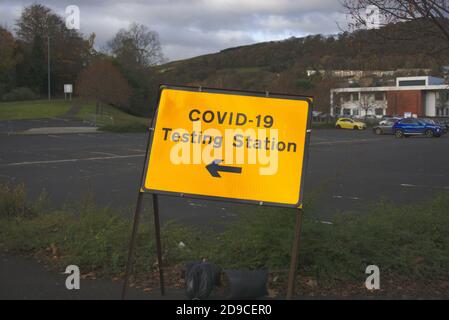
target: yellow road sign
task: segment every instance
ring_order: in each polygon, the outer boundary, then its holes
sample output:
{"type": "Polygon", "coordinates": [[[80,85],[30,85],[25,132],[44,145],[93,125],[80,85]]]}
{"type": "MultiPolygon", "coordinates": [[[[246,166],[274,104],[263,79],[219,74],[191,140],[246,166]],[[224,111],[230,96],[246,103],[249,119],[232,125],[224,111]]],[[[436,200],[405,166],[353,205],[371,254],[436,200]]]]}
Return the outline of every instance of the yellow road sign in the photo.
{"type": "Polygon", "coordinates": [[[187,87],[161,86],[159,102],[150,133],[148,152],[141,190],[156,193],[165,193],[199,198],[203,197],[264,205],[300,207],[302,199],[302,187],[310,130],[312,100],[308,97],[187,87]]]}

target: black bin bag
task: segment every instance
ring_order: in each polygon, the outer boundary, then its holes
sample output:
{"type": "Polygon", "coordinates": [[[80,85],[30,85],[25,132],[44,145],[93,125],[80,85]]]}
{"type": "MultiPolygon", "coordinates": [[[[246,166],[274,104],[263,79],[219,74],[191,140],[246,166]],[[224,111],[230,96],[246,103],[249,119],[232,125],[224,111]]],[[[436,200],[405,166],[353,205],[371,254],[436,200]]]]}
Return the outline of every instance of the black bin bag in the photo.
{"type": "Polygon", "coordinates": [[[224,270],[227,280],[228,284],[228,288],[227,299],[251,299],[260,298],[268,295],[267,288],[268,274],[267,270],[224,270]]]}
{"type": "Polygon", "coordinates": [[[221,270],[221,268],[214,264],[208,262],[194,261],[186,264],[185,268],[185,272],[186,294],[188,299],[198,299],[203,300],[208,298],[213,289],[215,285],[219,285],[221,270]]]}

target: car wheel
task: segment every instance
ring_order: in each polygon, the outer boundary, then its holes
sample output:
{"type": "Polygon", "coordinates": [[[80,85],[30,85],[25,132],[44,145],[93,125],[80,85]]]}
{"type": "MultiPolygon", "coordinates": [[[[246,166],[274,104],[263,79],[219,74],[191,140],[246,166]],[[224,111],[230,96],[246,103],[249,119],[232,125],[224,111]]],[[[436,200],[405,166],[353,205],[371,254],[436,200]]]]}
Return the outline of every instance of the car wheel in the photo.
{"type": "Polygon", "coordinates": [[[396,130],[395,133],[396,138],[400,138],[404,137],[404,134],[402,130],[396,130]]]}
{"type": "Polygon", "coordinates": [[[380,135],[382,134],[382,129],[378,128],[375,129],[375,134],[380,135]]]}
{"type": "Polygon", "coordinates": [[[429,137],[433,137],[433,135],[434,135],[432,130],[428,129],[425,131],[425,136],[429,137]]]}
{"type": "Polygon", "coordinates": [[[338,129],[341,129],[341,126],[340,125],[336,125],[337,130],[338,129]]]}
{"type": "Polygon", "coordinates": [[[354,125],[353,130],[358,130],[359,129],[356,125],[355,127],[354,125]]]}

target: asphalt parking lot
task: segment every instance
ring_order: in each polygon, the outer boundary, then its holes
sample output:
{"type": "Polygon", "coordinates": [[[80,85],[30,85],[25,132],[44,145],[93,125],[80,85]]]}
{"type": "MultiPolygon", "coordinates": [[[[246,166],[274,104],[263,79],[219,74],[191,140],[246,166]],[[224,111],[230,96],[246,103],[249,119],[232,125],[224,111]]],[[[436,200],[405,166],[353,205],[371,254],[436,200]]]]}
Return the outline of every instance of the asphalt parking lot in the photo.
{"type": "MultiPolygon", "coordinates": [[[[330,221],[338,211],[359,210],[362,214],[367,205],[383,199],[399,203],[420,201],[440,191],[449,190],[449,135],[438,138],[413,137],[408,139],[397,139],[392,136],[376,136],[369,130],[363,131],[321,129],[312,131],[309,163],[305,185],[305,199],[312,199],[313,213],[324,221],[330,221]]],[[[24,183],[32,200],[44,190],[48,192],[53,206],[73,205],[80,202],[90,193],[98,204],[127,208],[131,215],[136,198],[146,145],[146,134],[102,134],[24,135],[0,135],[0,182],[24,183]]],[[[201,201],[163,196],[160,202],[162,219],[179,219],[193,223],[201,223],[212,219],[227,220],[238,215],[246,206],[212,201],[201,201]]]]}

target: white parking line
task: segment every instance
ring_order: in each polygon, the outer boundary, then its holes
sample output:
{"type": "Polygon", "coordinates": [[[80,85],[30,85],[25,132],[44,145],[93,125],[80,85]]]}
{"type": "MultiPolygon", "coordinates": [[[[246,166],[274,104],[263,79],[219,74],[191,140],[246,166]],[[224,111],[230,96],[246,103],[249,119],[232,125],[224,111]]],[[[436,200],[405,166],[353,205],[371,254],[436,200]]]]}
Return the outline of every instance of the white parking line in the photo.
{"type": "Polygon", "coordinates": [[[346,196],[338,195],[334,195],[333,198],[336,199],[342,199],[357,200],[362,200],[358,197],[354,196],[346,196]]]}
{"type": "Polygon", "coordinates": [[[117,156],[119,155],[111,153],[103,152],[96,152],[92,151],[89,153],[102,155],[109,156],[117,156]]]}
{"type": "Polygon", "coordinates": [[[334,141],[322,142],[311,143],[311,146],[318,145],[324,145],[343,144],[351,143],[364,142],[373,142],[384,141],[387,139],[353,139],[349,140],[339,140],[334,141]]]}
{"type": "Polygon", "coordinates": [[[400,184],[401,187],[412,188],[430,188],[445,189],[449,189],[449,186],[430,186],[422,185],[406,184],[400,184]]]}
{"type": "Polygon", "coordinates": [[[14,163],[0,164],[0,167],[19,166],[33,165],[40,164],[50,164],[65,163],[69,162],[90,161],[106,160],[119,159],[124,159],[129,158],[142,157],[145,155],[143,154],[139,154],[137,155],[132,155],[118,156],[120,155],[103,157],[81,158],[70,159],[52,160],[37,161],[27,162],[20,162],[14,163]]]}

